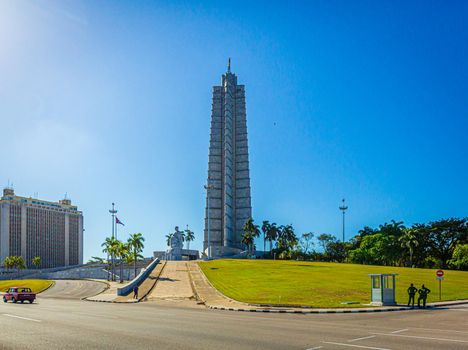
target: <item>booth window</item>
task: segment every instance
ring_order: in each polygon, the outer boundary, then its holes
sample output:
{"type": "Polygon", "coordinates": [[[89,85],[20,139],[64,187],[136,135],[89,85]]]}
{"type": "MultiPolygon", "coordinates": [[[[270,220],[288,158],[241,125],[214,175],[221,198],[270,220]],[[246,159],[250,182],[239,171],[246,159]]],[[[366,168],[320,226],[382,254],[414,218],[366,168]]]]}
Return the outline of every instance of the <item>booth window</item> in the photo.
{"type": "Polygon", "coordinates": [[[388,289],[393,289],[393,280],[392,276],[384,276],[383,281],[384,285],[383,288],[388,289]]]}
{"type": "Polygon", "coordinates": [[[372,284],[374,289],[379,289],[380,287],[380,276],[373,276],[372,279],[372,284]]]}

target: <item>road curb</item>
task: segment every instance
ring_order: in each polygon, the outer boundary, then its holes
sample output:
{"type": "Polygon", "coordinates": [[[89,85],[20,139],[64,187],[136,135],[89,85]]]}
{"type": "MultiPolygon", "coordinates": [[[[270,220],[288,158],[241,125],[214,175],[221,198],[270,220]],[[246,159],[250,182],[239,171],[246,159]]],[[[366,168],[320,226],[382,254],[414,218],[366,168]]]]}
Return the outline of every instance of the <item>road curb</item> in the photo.
{"type": "Polygon", "coordinates": [[[427,306],[434,308],[447,306],[458,305],[468,304],[468,300],[455,300],[457,301],[453,301],[439,302],[427,304],[427,306]]]}
{"type": "Polygon", "coordinates": [[[55,286],[56,283],[55,280],[50,280],[52,283],[46,288],[35,294],[39,294],[44,292],[48,290],[54,286],[55,286]]]}
{"type": "Polygon", "coordinates": [[[110,303],[128,304],[134,304],[140,302],[138,301],[120,301],[108,300],[110,301],[104,300],[92,300],[84,298],[82,300],[90,302],[110,303]]]}
{"type": "Polygon", "coordinates": [[[228,311],[247,312],[270,313],[276,313],[299,314],[338,314],[351,313],[366,313],[385,312],[402,311],[411,310],[410,307],[382,308],[376,309],[361,309],[339,310],[335,310],[331,309],[325,310],[292,310],[270,309],[255,309],[231,308],[216,306],[206,306],[210,309],[228,311]]]}
{"type": "MultiPolygon", "coordinates": [[[[398,311],[423,310],[417,307],[409,307],[405,306],[397,307],[384,308],[368,309],[351,309],[347,310],[339,309],[320,309],[316,310],[312,309],[295,310],[279,309],[269,309],[261,308],[257,309],[243,308],[235,308],[219,306],[206,305],[207,308],[215,310],[246,312],[271,313],[303,314],[338,314],[361,313],[391,312],[398,311]]],[[[468,300],[464,300],[457,302],[443,302],[439,304],[435,305],[427,305],[426,310],[430,309],[434,310],[440,307],[456,305],[468,304],[468,300]]]]}

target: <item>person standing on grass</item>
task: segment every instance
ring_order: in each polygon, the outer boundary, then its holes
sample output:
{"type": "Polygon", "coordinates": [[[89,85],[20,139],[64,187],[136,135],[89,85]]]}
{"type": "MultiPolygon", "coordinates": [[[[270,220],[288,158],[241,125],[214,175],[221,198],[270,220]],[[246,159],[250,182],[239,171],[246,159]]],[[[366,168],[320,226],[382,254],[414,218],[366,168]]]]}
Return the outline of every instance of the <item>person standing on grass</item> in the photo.
{"type": "Polygon", "coordinates": [[[138,299],[138,289],[139,291],[138,285],[135,285],[134,289],[133,287],[134,297],[132,298],[137,299],[138,299]]]}
{"type": "Polygon", "coordinates": [[[424,284],[423,284],[421,288],[418,292],[419,293],[418,302],[418,307],[421,308],[421,306],[420,304],[422,299],[423,303],[423,308],[426,308],[426,302],[428,294],[431,292],[428,288],[426,288],[424,284]]]}
{"type": "Polygon", "coordinates": [[[407,290],[409,296],[408,305],[409,307],[411,303],[411,307],[414,308],[415,299],[415,295],[418,290],[416,287],[415,288],[412,282],[410,286],[407,290]]]}

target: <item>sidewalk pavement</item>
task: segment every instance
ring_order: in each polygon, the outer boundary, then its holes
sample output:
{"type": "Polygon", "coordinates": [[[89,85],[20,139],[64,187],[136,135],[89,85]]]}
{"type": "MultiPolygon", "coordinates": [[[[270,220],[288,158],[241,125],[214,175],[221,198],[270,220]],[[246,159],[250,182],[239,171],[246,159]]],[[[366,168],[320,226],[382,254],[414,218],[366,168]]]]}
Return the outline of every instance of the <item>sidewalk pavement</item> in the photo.
{"type": "Polygon", "coordinates": [[[87,297],[82,300],[95,301],[111,302],[116,298],[117,292],[117,288],[121,286],[122,285],[118,282],[110,281],[106,281],[109,287],[101,293],[94,296],[87,297]]]}
{"type": "Polygon", "coordinates": [[[109,282],[109,288],[102,293],[97,295],[85,298],[83,300],[99,302],[127,303],[136,303],[147,299],[148,294],[150,293],[156,284],[160,275],[164,268],[166,262],[162,260],[162,262],[156,265],[156,266],[149,276],[140,284],[139,289],[139,298],[134,300],[134,296],[133,291],[126,296],[117,296],[117,289],[123,285],[118,282],[109,282]]]}
{"type": "Polygon", "coordinates": [[[155,287],[148,296],[147,300],[185,300],[194,299],[194,295],[190,281],[187,264],[187,261],[167,261],[166,265],[159,278],[155,287]]]}
{"type": "MultiPolygon", "coordinates": [[[[201,270],[197,262],[193,261],[188,263],[189,271],[190,276],[196,297],[205,304],[208,308],[213,309],[235,311],[258,312],[288,313],[305,314],[328,313],[350,313],[381,312],[411,310],[411,308],[405,305],[388,306],[378,307],[350,308],[312,308],[290,307],[266,306],[256,305],[240,302],[227,297],[214,288],[201,270]]],[[[459,300],[457,301],[452,301],[428,304],[429,308],[462,304],[468,303],[468,300],[459,300]]]]}

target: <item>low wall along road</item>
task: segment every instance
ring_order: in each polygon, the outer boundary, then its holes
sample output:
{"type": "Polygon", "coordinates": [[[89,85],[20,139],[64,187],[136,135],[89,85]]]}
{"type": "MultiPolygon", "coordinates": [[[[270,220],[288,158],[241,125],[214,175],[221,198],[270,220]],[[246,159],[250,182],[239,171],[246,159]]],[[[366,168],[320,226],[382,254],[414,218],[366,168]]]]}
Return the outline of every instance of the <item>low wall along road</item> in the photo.
{"type": "Polygon", "coordinates": [[[160,261],[159,259],[156,259],[150,263],[147,267],[142,269],[137,277],[130,282],[123,286],[117,289],[117,295],[120,296],[126,296],[133,291],[134,286],[138,286],[149,276],[156,266],[160,261]]]}

